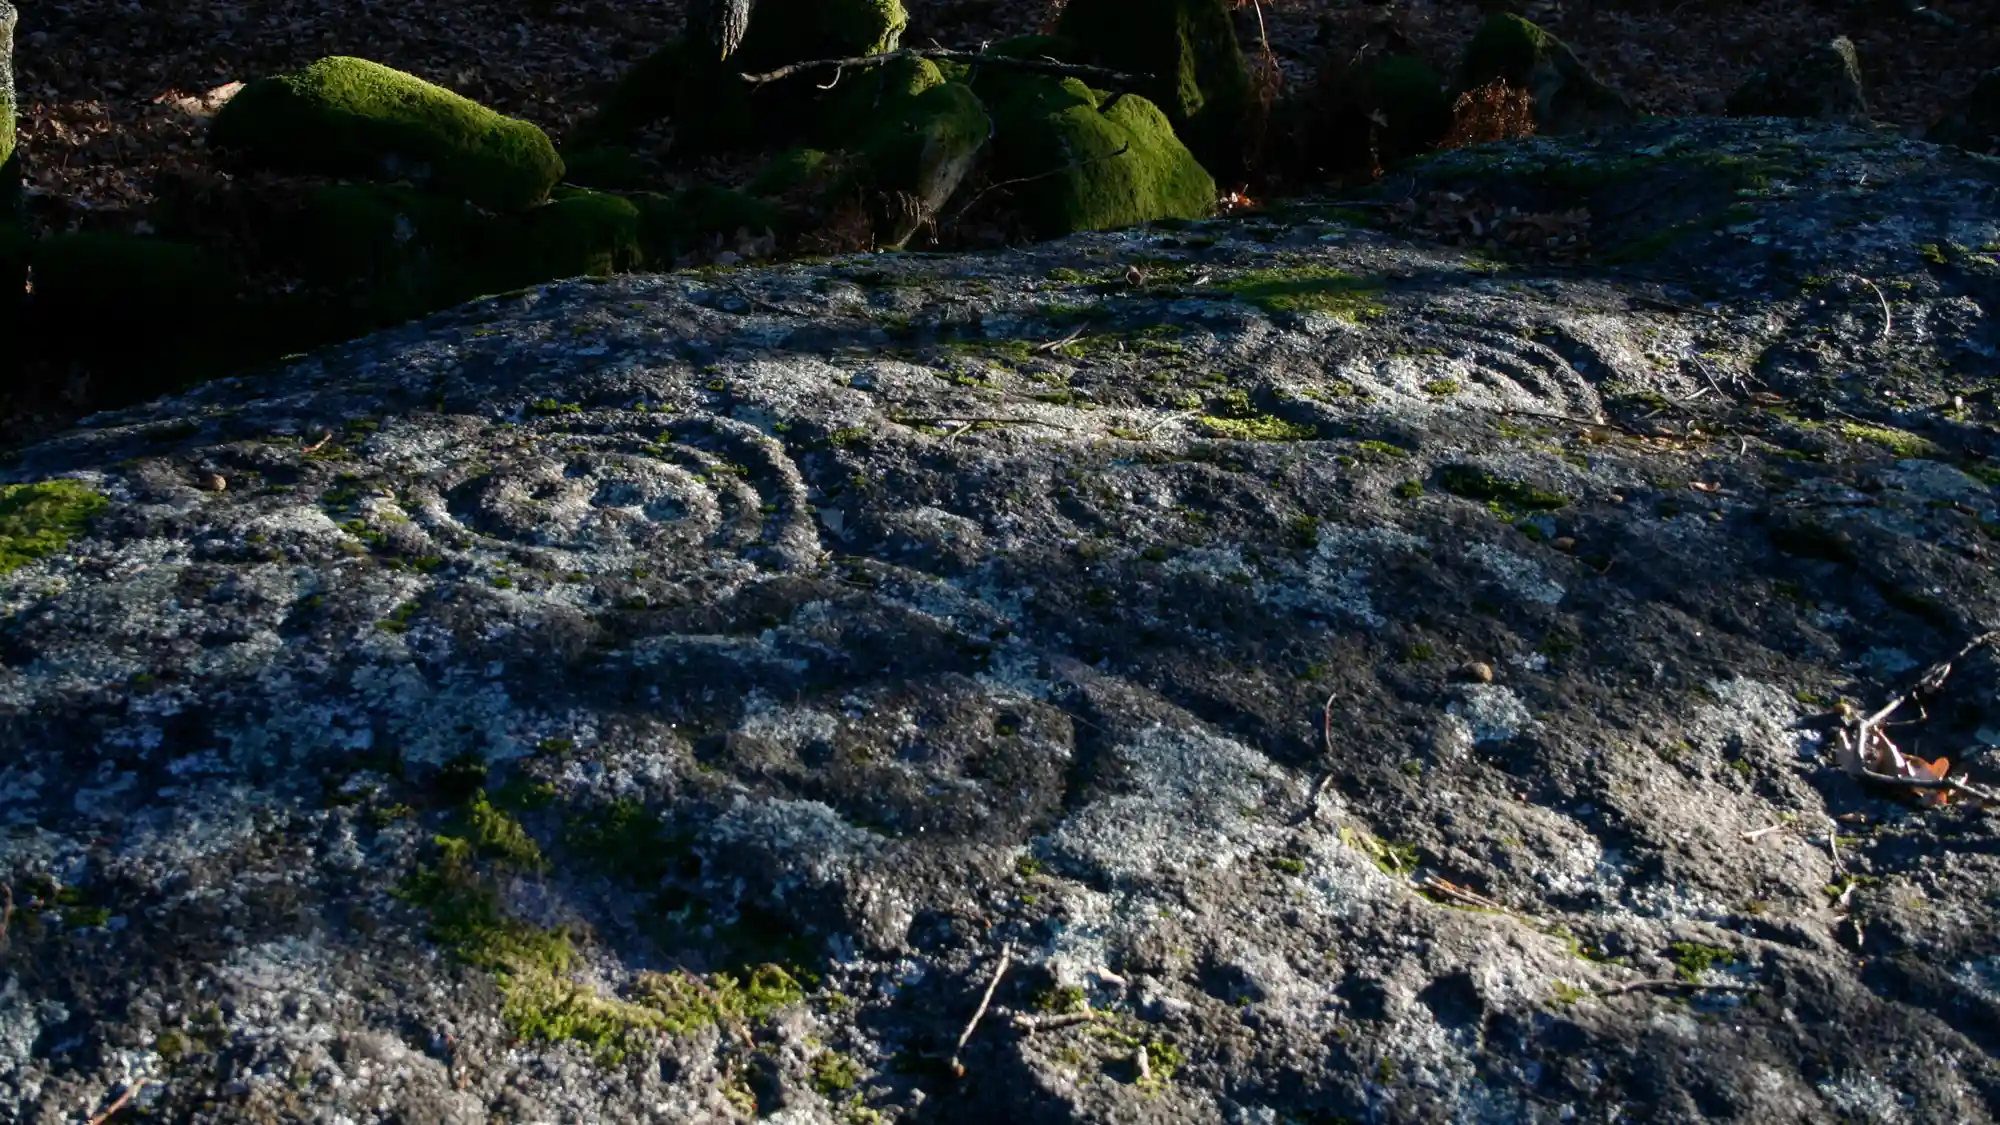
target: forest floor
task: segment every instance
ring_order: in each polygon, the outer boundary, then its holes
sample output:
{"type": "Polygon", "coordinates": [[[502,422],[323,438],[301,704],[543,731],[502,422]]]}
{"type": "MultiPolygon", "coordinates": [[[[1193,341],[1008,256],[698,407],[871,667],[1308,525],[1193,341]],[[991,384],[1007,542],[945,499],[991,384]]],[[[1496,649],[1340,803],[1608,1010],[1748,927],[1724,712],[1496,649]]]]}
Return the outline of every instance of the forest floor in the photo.
{"type": "MultiPolygon", "coordinates": [[[[33,226],[39,231],[136,226],[159,175],[202,166],[202,104],[235,83],[296,67],[329,54],[359,55],[408,71],[543,127],[560,143],[623,69],[678,33],[682,16],[678,0],[615,4],[600,0],[402,0],[203,0],[155,7],[124,0],[64,0],[23,7],[14,45],[22,144],[33,226]]],[[[1651,113],[1718,113],[1729,91],[1749,73],[1813,41],[1847,33],[1857,44],[1876,117],[1914,133],[1928,125],[1987,68],[2000,65],[2000,15],[1987,0],[1938,0],[1928,9],[1958,26],[1952,29],[1904,8],[1905,0],[1686,0],[1572,0],[1568,5],[1531,0],[1516,7],[1563,36],[1597,74],[1651,113]]],[[[1408,0],[1367,6],[1343,0],[1265,0],[1237,10],[1246,49],[1259,56],[1266,40],[1288,88],[1308,83],[1321,63],[1350,53],[1371,26],[1388,17],[1440,70],[1451,66],[1479,21],[1498,7],[1489,0],[1408,0]]],[[[905,42],[968,45],[1033,30],[1052,19],[1051,0],[908,0],[913,22],[905,42]]]]}

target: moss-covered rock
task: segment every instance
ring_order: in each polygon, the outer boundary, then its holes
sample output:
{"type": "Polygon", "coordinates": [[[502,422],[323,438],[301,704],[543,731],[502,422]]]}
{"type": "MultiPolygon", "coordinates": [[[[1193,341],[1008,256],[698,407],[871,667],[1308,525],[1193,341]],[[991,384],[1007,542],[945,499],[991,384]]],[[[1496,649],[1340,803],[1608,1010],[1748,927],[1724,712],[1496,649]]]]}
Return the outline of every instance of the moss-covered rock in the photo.
{"type": "Polygon", "coordinates": [[[886,248],[901,248],[924,222],[935,218],[978,160],[991,130],[983,103],[968,84],[947,81],[938,67],[927,59],[901,60],[878,69],[871,79],[829,105],[822,130],[829,142],[855,154],[834,191],[861,190],[873,202],[877,244],[886,248]]]}
{"type": "Polygon", "coordinates": [[[1932,143],[1952,145],[1974,152],[2000,155],[2000,66],[1985,73],[1976,85],[1955,103],[1923,136],[1932,143]]]}
{"type": "Polygon", "coordinates": [[[1079,60],[1153,78],[1142,92],[1162,108],[1184,142],[1215,175],[1234,176],[1244,164],[1243,131],[1250,100],[1249,73],[1237,39],[1227,0],[1069,0],[1058,25],[1058,33],[1076,44],[1079,60]]]}
{"type": "Polygon", "coordinates": [[[61,551],[70,541],[86,532],[91,522],[108,504],[108,499],[77,480],[60,479],[41,482],[0,486],[0,576],[28,563],[61,551]]]}
{"type": "Polygon", "coordinates": [[[1158,219],[1204,217],[1212,212],[1216,195],[1214,180],[1175,134],[1165,115],[1151,102],[1137,95],[1109,96],[1093,91],[1077,80],[988,70],[980,75],[976,87],[996,123],[994,178],[1023,181],[1008,189],[1021,218],[1037,237],[1057,237],[1074,231],[1112,229],[1158,219]]]}
{"type": "Polygon", "coordinates": [[[403,72],[362,59],[336,56],[322,59],[298,71],[249,82],[210,123],[210,145],[235,152],[257,167],[381,180],[408,180],[437,194],[466,199],[497,210],[516,210],[542,201],[563,173],[563,165],[548,137],[535,125],[506,117],[450,91],[403,72]]]}
{"type": "Polygon", "coordinates": [[[1724,112],[1730,116],[1760,116],[1793,117],[1866,125],[1870,116],[1855,45],[1846,37],[1842,36],[1817,44],[1799,56],[1752,75],[1728,97],[1724,112]]]}
{"type": "Polygon", "coordinates": [[[1600,126],[1635,121],[1639,114],[1625,98],[1592,75],[1566,43],[1533,23],[1517,15],[1496,14],[1483,23],[1468,46],[1455,85],[1453,97],[1498,79],[1533,96],[1536,128],[1541,133],[1562,134],[1600,126]]]}

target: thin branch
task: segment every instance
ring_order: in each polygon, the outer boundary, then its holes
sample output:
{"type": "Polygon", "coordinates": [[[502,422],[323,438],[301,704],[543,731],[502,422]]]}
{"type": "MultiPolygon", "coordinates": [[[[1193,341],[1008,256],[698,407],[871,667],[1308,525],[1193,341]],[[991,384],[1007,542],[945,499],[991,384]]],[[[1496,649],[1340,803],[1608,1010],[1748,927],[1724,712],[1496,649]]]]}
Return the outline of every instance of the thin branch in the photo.
{"type": "Polygon", "coordinates": [[[1860,279],[1875,292],[1881,304],[1885,318],[1884,326],[1878,340],[1886,340],[1892,329],[1892,315],[1886,298],[1878,286],[1870,279],[1864,277],[1860,279]]]}
{"type": "Polygon", "coordinates": [[[1046,354],[1060,349],[1083,338],[1085,334],[1085,326],[1079,326],[1066,336],[1037,344],[1032,350],[1038,354],[1046,354]]]}
{"type": "Polygon", "coordinates": [[[1712,984],[1678,979],[1659,979],[1633,982],[1596,990],[1593,995],[1602,998],[1643,991],[1678,992],[1712,991],[1738,993],[1757,993],[1762,991],[1761,987],[1756,985],[1725,983],[1712,984]]]}
{"type": "Polygon", "coordinates": [[[1614,420],[1598,420],[1563,414],[1559,414],[1512,408],[1503,408],[1498,412],[1506,415],[1537,418],[1618,431],[1634,436],[1643,437],[1653,436],[1614,420]]]}
{"type": "Polygon", "coordinates": [[[996,967],[977,1009],[960,1036],[950,1060],[950,1068],[954,1077],[963,1078],[965,1069],[959,1057],[979,1023],[986,1013],[999,983],[1009,965],[1011,954],[1011,942],[1003,944],[996,967]]]}
{"type": "Polygon", "coordinates": [[[139,1088],[140,1083],[134,1083],[126,1086],[124,1090],[102,1111],[89,1119],[87,1125],[103,1125],[107,1122],[127,1104],[139,1088]]]}
{"type": "Polygon", "coordinates": [[[1098,1018],[1099,1013],[1094,1010],[1087,1009],[1077,1012],[1063,1013],[1040,1017],[1018,1014],[1012,1018],[1012,1026],[1025,1033],[1050,1030],[1093,1021],[1098,1018]]]}
{"type": "Polygon", "coordinates": [[[897,50],[868,56],[802,61],[759,74],[740,74],[741,79],[751,86],[760,86],[806,72],[832,68],[838,71],[879,66],[895,61],[919,58],[960,62],[1073,77],[1094,79],[1107,85],[1135,88],[1144,83],[1143,78],[1101,67],[1064,63],[1049,59],[1019,58],[958,49],[938,48],[914,48],[897,50]]]}
{"type": "Polygon", "coordinates": [[[1330,693],[1323,707],[1322,732],[1326,764],[1311,787],[1304,807],[1292,822],[1294,826],[1312,820],[1317,814],[1320,796],[1332,773],[1332,765],[1335,757],[1332,730],[1332,706],[1336,696],[1330,693]]]}
{"type": "Polygon", "coordinates": [[[2000,807],[2000,794],[1971,784],[1965,781],[1948,777],[1934,778],[1901,777],[1883,774],[1864,768],[1858,776],[1875,784],[1917,790],[1944,790],[1971,797],[1987,805],[2000,807]]]}

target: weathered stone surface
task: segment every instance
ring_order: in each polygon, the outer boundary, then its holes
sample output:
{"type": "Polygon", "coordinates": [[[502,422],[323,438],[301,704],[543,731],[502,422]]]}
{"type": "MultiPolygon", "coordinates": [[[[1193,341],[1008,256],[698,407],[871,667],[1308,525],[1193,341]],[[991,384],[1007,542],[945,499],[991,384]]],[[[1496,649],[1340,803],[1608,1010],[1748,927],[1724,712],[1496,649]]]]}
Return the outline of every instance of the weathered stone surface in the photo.
{"type": "Polygon", "coordinates": [[[383,180],[406,180],[437,194],[501,210],[519,209],[542,201],[563,173],[562,163],[548,137],[534,124],[506,117],[446,89],[369,60],[329,56],[294,73],[258,79],[242,88],[214,118],[208,135],[211,146],[236,151],[254,166],[383,180]]]}
{"type": "Polygon", "coordinates": [[[1527,19],[1511,14],[1496,14],[1477,30],[1461,64],[1455,93],[1465,92],[1499,78],[1534,97],[1535,121],[1539,132],[1563,134],[1599,126],[1635,121],[1638,113],[1623,96],[1595,77],[1565,42],[1527,19]]]}
{"type": "Polygon", "coordinates": [[[1869,109],[1863,86],[1859,59],[1853,43],[1844,35],[1816,45],[1779,65],[1753,74],[1729,97],[1725,111],[1732,116],[1781,116],[1864,125],[1869,122],[1869,109]]]}
{"type": "MultiPolygon", "coordinates": [[[[1384,191],[1537,211],[1589,198],[1607,246],[1673,235],[1636,267],[1503,266],[1472,250],[1413,242],[1330,209],[1107,235],[976,257],[898,256],[554,285],[482,301],[296,363],[111,416],[18,455],[0,482],[61,482],[51,528],[24,526],[0,497],[0,650],[0,871],[15,901],[0,973],[0,1105],[33,1124],[84,1120],[126,1082],[161,1120],[678,1121],[831,1121],[1048,1122],[1993,1120],[2000,1095],[1995,819],[1960,805],[1922,811],[1861,790],[1827,761],[1834,701],[1870,707],[2000,615],[1993,551],[2000,168],[1951,150],[1858,130],[1792,133],[1760,120],[1670,121],[1434,158],[1384,191]],[[1012,961],[954,1076],[945,1064],[1007,945],[1012,961]],[[1029,1033],[1018,1022],[1089,1004],[1098,1018],[1029,1033]],[[1726,223],[1686,222],[1723,200],[1749,209],[1726,223]]],[[[2000,664],[1970,657],[1897,739],[1992,781],[2000,664]]]]}

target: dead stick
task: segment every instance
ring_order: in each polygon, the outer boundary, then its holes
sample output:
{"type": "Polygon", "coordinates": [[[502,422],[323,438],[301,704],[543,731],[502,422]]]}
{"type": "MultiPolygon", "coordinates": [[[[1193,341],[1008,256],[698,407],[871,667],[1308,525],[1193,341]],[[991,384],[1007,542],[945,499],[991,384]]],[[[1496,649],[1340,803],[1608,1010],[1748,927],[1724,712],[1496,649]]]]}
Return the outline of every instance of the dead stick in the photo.
{"type": "Polygon", "coordinates": [[[1601,998],[1643,991],[1712,991],[1742,993],[1756,993],[1762,990],[1760,986],[1740,984],[1712,984],[1676,979],[1660,979],[1640,981],[1596,990],[1594,994],[1601,998]]]}
{"type": "Polygon", "coordinates": [[[934,59],[1084,78],[1094,78],[1108,85],[1136,88],[1143,84],[1143,78],[1100,67],[1065,63],[1049,59],[1020,58],[950,48],[916,48],[898,50],[867,56],[802,61],[759,74],[744,73],[739,75],[748,85],[759,86],[810,71],[829,69],[867,68],[905,59],[934,59]]]}
{"type": "Polygon", "coordinates": [[[89,1119],[88,1125],[102,1125],[123,1108],[134,1095],[138,1088],[138,1084],[134,1083],[126,1086],[122,1093],[101,1112],[89,1119]]]}
{"type": "Polygon", "coordinates": [[[1029,1033],[1056,1029],[1095,1020],[1099,1015],[1096,1011],[1087,1009],[1082,1011],[1039,1017],[1016,1015],[1012,1022],[1016,1029],[1029,1033]]]}
{"type": "Polygon", "coordinates": [[[1334,752],[1331,717],[1332,707],[1336,694],[1329,694],[1323,708],[1322,735],[1327,763],[1311,787],[1304,807],[1293,823],[1302,824],[1316,817],[1320,794],[1331,777],[1334,752]]]}
{"type": "Polygon", "coordinates": [[[1972,797],[1982,802],[2000,805],[2000,793],[1995,793],[1953,778],[1932,778],[1900,777],[1882,774],[1864,767],[1859,777],[1877,784],[1917,790],[1945,790],[1972,797]]]}
{"type": "Polygon", "coordinates": [[[949,1066],[955,1078],[963,1078],[965,1069],[959,1057],[987,1010],[999,983],[1009,964],[1011,953],[1011,943],[1003,943],[998,962],[977,1009],[959,1037],[949,1066]]]}
{"type": "Polygon", "coordinates": [[[1864,277],[1860,279],[1875,292],[1883,310],[1885,318],[1883,329],[1879,340],[1887,340],[1892,328],[1892,316],[1888,302],[1879,287],[1870,279],[1864,277]]]}

